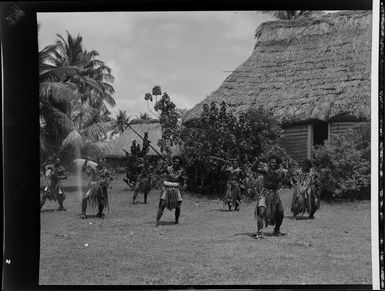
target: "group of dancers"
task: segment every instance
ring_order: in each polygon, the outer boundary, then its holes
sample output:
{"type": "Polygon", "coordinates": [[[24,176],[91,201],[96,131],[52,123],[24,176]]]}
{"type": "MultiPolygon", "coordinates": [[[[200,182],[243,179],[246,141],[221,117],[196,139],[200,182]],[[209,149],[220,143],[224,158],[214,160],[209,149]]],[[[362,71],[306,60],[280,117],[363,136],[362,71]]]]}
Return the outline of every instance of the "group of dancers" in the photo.
{"type": "MultiPolygon", "coordinates": [[[[284,181],[290,178],[294,189],[291,209],[294,217],[299,214],[308,212],[310,218],[314,218],[314,213],[319,207],[319,197],[315,186],[314,171],[312,171],[311,162],[306,161],[301,168],[297,168],[294,175],[282,166],[282,161],[279,156],[273,154],[262,160],[258,160],[249,167],[249,178],[256,183],[245,183],[245,172],[236,161],[227,164],[224,170],[228,173],[224,200],[231,212],[233,206],[235,211],[239,211],[242,198],[241,192],[245,191],[255,197],[257,202],[254,212],[257,223],[257,230],[254,237],[260,239],[264,238],[263,227],[274,226],[273,236],[285,236],[280,230],[284,216],[284,209],[280,198],[279,191],[284,181]]],[[[169,164],[164,164],[157,172],[164,177],[163,181],[155,223],[157,227],[165,209],[171,210],[175,209],[175,224],[179,224],[182,200],[182,192],[187,188],[187,177],[180,157],[174,156],[169,164]]],[[[113,178],[107,169],[103,158],[99,158],[96,163],[85,160],[81,171],[90,182],[82,193],[81,212],[81,219],[87,218],[86,212],[87,206],[97,208],[97,217],[104,218],[103,210],[108,206],[108,188],[113,178]]],[[[52,163],[48,162],[44,167],[45,175],[47,179],[46,187],[44,188],[41,203],[41,208],[47,199],[59,201],[59,211],[65,210],[63,203],[65,196],[60,180],[66,179],[65,171],[59,158],[52,163]]],[[[124,182],[133,187],[133,199],[131,203],[135,204],[138,194],[143,194],[144,203],[147,203],[147,198],[151,188],[151,166],[142,158],[136,165],[136,176],[128,175],[124,182]],[[129,184],[129,178],[134,181],[129,184]]]]}

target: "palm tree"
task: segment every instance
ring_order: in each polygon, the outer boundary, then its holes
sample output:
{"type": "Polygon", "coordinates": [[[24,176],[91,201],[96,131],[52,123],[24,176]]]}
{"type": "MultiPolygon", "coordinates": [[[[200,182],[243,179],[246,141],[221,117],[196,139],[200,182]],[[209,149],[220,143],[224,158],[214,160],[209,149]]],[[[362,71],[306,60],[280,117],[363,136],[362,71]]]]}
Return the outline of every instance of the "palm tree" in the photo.
{"type": "Polygon", "coordinates": [[[146,120],[150,119],[150,118],[149,114],[145,112],[146,113],[141,113],[140,111],[139,116],[136,116],[136,119],[141,120],[146,120]]]}
{"type": "Polygon", "coordinates": [[[115,106],[115,101],[110,94],[114,94],[114,89],[112,85],[114,78],[111,73],[111,68],[105,65],[104,62],[96,58],[100,54],[94,50],[89,51],[83,50],[82,43],[82,38],[79,34],[75,39],[67,30],[67,39],[58,34],[57,48],[57,52],[54,56],[57,66],[63,67],[70,66],[75,66],[80,70],[78,74],[71,76],[71,81],[79,85],[79,91],[82,96],[82,101],[89,100],[94,107],[101,108],[102,101],[106,101],[110,106],[115,106]]]}
{"type": "Polygon", "coordinates": [[[130,117],[127,117],[127,114],[125,110],[119,110],[119,112],[117,114],[115,119],[112,118],[113,125],[113,129],[110,133],[110,139],[113,139],[123,133],[127,127],[130,121],[130,117]]]}
{"type": "Polygon", "coordinates": [[[119,110],[119,111],[116,117],[116,123],[115,121],[116,127],[115,131],[119,133],[123,133],[127,126],[128,126],[130,117],[127,117],[126,111],[124,110],[119,110]]]}
{"type": "Polygon", "coordinates": [[[108,111],[104,101],[111,106],[115,106],[115,101],[111,95],[115,92],[111,84],[114,79],[111,73],[111,69],[95,57],[99,55],[96,51],[84,51],[82,47],[82,38],[79,34],[75,39],[67,31],[67,40],[58,34],[59,39],[56,44],[45,47],[39,54],[40,84],[40,114],[42,121],[42,141],[47,142],[46,136],[51,137],[51,142],[57,146],[61,144],[62,148],[70,147],[85,151],[89,148],[95,148],[95,142],[105,139],[107,131],[112,127],[112,123],[102,118],[108,111]]]}
{"type": "MultiPolygon", "coordinates": [[[[146,93],[144,99],[146,100],[147,104],[148,111],[152,114],[157,118],[159,118],[159,114],[155,114],[150,108],[149,105],[149,101],[152,103],[155,96],[155,105],[158,101],[158,96],[161,96],[162,92],[161,87],[157,85],[153,87],[152,92],[153,93],[146,93]]],[[[156,108],[155,110],[157,111],[156,108]]]]}
{"type": "Polygon", "coordinates": [[[114,120],[111,116],[111,112],[110,112],[107,107],[105,110],[101,112],[100,117],[101,121],[104,122],[113,122],[114,120]]]}
{"type": "Polygon", "coordinates": [[[39,71],[40,87],[39,98],[40,120],[40,137],[43,148],[50,152],[61,146],[60,145],[62,140],[70,131],[73,126],[72,120],[69,115],[71,111],[71,105],[76,96],[76,86],[69,82],[63,82],[64,76],[69,76],[75,74],[78,70],[72,66],[57,67],[47,60],[56,49],[56,45],[52,46],[48,46],[39,52],[39,71]]]}

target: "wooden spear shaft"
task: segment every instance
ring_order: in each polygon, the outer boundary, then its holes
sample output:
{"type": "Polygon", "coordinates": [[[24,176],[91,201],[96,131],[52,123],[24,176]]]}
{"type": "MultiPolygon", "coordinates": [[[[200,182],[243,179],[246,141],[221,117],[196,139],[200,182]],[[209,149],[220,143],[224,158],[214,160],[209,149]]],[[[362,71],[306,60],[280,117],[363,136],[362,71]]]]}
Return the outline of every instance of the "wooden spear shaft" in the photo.
{"type": "Polygon", "coordinates": [[[168,163],[170,163],[170,161],[169,161],[160,154],[150,143],[150,142],[144,140],[144,138],[135,130],[128,124],[128,127],[135,133],[145,142],[153,149],[155,153],[165,161],[168,163]]]}

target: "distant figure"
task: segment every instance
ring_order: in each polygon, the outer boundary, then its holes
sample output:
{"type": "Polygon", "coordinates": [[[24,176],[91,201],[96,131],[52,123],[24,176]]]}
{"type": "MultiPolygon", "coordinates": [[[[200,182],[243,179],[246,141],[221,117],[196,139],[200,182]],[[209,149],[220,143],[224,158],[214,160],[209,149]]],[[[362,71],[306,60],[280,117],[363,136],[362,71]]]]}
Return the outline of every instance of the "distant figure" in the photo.
{"type": "Polygon", "coordinates": [[[132,143],[131,147],[130,148],[132,157],[133,156],[138,157],[142,154],[141,153],[140,145],[136,143],[136,140],[133,140],[132,143]]]}
{"type": "Polygon", "coordinates": [[[294,185],[293,197],[292,201],[291,210],[295,219],[299,213],[303,215],[306,211],[309,215],[309,219],[314,219],[314,214],[316,210],[320,208],[320,198],[318,194],[316,182],[317,180],[317,175],[312,165],[311,160],[307,159],[303,161],[301,169],[297,170],[293,179],[294,185]]]}
{"type": "Polygon", "coordinates": [[[178,224],[179,220],[182,198],[180,190],[186,188],[186,179],[184,175],[184,170],[181,166],[181,160],[178,156],[174,156],[172,161],[172,165],[167,167],[164,171],[167,175],[164,181],[159,204],[156,220],[156,226],[158,226],[160,219],[163,214],[163,212],[166,207],[170,210],[175,209],[175,224],[178,224]]]}
{"type": "Polygon", "coordinates": [[[126,177],[122,180],[132,189],[130,190],[134,190],[138,179],[138,176],[140,172],[138,166],[139,165],[143,163],[143,158],[139,157],[137,153],[136,141],[133,141],[133,145],[131,146],[131,150],[132,154],[131,155],[127,155],[127,162],[126,177]]]}
{"type": "Polygon", "coordinates": [[[46,199],[58,201],[59,206],[57,211],[67,211],[63,206],[63,202],[65,199],[65,195],[62,186],[61,180],[68,178],[65,174],[65,168],[61,164],[61,160],[58,158],[56,158],[54,164],[46,164],[44,168],[47,181],[47,184],[43,191],[43,195],[40,204],[40,209],[46,203],[46,199]]]}
{"type": "Polygon", "coordinates": [[[262,231],[264,220],[266,225],[266,227],[271,224],[275,226],[273,233],[274,236],[281,236],[286,234],[280,232],[280,227],[283,221],[284,215],[284,209],[278,192],[282,182],[284,179],[287,171],[281,167],[281,157],[272,154],[268,159],[268,164],[256,162],[259,164],[252,167],[259,174],[263,175],[263,181],[262,183],[263,189],[256,206],[254,213],[257,220],[257,232],[255,236],[256,239],[264,238],[262,231]]]}
{"type": "Polygon", "coordinates": [[[138,193],[143,193],[144,197],[144,203],[147,204],[147,197],[149,193],[151,190],[151,174],[149,166],[144,160],[143,163],[139,164],[137,170],[139,173],[135,187],[133,197],[133,202],[131,203],[135,204],[135,201],[137,197],[138,193]]]}
{"type": "Polygon", "coordinates": [[[239,209],[241,202],[241,192],[239,182],[243,175],[243,171],[241,170],[237,161],[234,161],[232,165],[224,170],[229,173],[228,174],[228,179],[226,185],[226,190],[225,199],[228,206],[230,212],[233,205],[235,211],[239,211],[239,209]]]}
{"type": "MultiPolygon", "coordinates": [[[[102,218],[105,216],[103,212],[104,208],[108,206],[108,194],[107,190],[110,183],[113,179],[108,171],[104,165],[103,159],[100,157],[97,161],[97,165],[95,169],[89,168],[91,173],[90,178],[91,180],[86,190],[83,195],[81,206],[82,210],[81,218],[83,219],[87,218],[86,214],[86,210],[88,205],[94,208],[98,207],[97,217],[102,218]]],[[[84,171],[87,167],[88,160],[86,160],[83,166],[84,171]]]]}
{"type": "Polygon", "coordinates": [[[54,164],[56,158],[54,157],[48,157],[46,161],[42,164],[42,172],[45,177],[48,177],[49,173],[49,170],[50,172],[54,164]]]}

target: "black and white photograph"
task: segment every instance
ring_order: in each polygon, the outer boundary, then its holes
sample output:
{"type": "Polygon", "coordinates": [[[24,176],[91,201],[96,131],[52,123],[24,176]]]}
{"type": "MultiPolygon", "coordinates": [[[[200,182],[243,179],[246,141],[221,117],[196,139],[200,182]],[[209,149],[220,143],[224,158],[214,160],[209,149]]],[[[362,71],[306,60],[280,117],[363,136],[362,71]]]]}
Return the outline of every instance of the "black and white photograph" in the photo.
{"type": "MultiPolygon", "coordinates": [[[[378,12],[370,8],[362,10],[256,10],[156,11],[36,11],[36,74],[33,79],[36,84],[37,129],[32,132],[38,140],[35,172],[30,179],[39,179],[39,189],[29,189],[28,195],[33,197],[38,226],[37,286],[62,286],[178,286],[229,286],[360,286],[366,289],[384,288],[383,243],[383,195],[379,170],[378,123],[379,94],[373,87],[374,65],[373,31],[378,32],[378,12]]],[[[16,4],[6,22],[11,30],[26,14],[16,4]]],[[[28,150],[28,142],[22,139],[23,149],[28,150]]],[[[381,142],[381,170],[383,146],[381,142]]]]}

